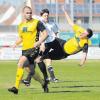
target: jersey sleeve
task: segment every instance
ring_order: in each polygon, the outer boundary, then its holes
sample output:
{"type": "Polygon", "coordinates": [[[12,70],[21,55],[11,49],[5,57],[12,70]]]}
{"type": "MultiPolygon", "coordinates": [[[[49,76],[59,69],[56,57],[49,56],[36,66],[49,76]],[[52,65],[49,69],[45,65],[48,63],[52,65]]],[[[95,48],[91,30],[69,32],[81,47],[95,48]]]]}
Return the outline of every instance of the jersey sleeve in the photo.
{"type": "Polygon", "coordinates": [[[85,44],[83,48],[83,52],[86,52],[87,54],[88,50],[88,44],[85,44]]]}
{"type": "Polygon", "coordinates": [[[37,25],[37,31],[39,32],[43,32],[45,29],[46,31],[46,29],[42,22],[39,21],[37,25]]]}

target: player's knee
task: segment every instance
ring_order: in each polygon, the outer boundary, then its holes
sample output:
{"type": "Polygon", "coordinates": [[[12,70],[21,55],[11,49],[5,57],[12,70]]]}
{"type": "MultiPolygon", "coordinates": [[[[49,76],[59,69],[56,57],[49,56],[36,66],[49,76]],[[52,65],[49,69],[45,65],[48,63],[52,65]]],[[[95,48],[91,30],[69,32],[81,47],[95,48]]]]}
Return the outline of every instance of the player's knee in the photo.
{"type": "Polygon", "coordinates": [[[45,60],[46,62],[46,66],[50,66],[52,64],[51,60],[47,59],[45,60]]]}
{"type": "Polygon", "coordinates": [[[41,63],[40,58],[36,58],[35,61],[36,63],[40,63],[40,61],[41,63]]]}
{"type": "Polygon", "coordinates": [[[29,61],[27,60],[23,63],[23,67],[28,67],[29,65],[29,61]]]}
{"type": "Polygon", "coordinates": [[[23,66],[23,64],[21,63],[19,63],[17,64],[19,68],[22,68],[23,66]]]}
{"type": "Polygon", "coordinates": [[[35,70],[32,70],[28,73],[32,76],[35,74],[35,70]]]}

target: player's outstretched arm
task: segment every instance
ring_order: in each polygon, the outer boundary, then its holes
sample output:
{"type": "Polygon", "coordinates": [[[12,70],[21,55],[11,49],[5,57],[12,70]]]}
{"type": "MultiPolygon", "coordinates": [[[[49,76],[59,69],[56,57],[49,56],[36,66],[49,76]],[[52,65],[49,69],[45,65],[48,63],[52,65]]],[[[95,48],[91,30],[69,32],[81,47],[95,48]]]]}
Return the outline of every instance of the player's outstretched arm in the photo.
{"type": "Polygon", "coordinates": [[[65,10],[64,6],[62,6],[62,9],[64,13],[69,25],[73,26],[74,24],[74,23],[68,14],[65,10]]]}
{"type": "Polygon", "coordinates": [[[83,66],[85,64],[87,57],[87,53],[85,52],[83,52],[82,59],[80,61],[80,66],[83,66]]]}

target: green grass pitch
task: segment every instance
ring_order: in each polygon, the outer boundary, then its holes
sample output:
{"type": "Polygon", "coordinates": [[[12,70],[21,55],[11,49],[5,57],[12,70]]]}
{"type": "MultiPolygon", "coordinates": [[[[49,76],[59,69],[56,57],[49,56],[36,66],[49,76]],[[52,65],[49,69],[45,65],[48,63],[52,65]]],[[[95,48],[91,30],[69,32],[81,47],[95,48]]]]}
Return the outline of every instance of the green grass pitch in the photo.
{"type": "MultiPolygon", "coordinates": [[[[59,80],[59,82],[57,83],[50,83],[49,86],[49,93],[43,93],[43,91],[40,84],[34,80],[33,79],[30,87],[27,87],[22,84],[20,85],[19,94],[17,95],[12,94],[7,91],[8,88],[13,86],[14,85],[16,72],[17,66],[17,61],[0,61],[0,100],[100,100],[100,60],[88,60],[84,66],[85,67],[82,67],[78,66],[79,61],[77,60],[63,60],[59,61],[53,61],[53,64],[56,76],[59,80]]],[[[38,65],[36,69],[39,73],[38,65]]],[[[25,77],[26,75],[26,71],[24,75],[25,77]]]]}

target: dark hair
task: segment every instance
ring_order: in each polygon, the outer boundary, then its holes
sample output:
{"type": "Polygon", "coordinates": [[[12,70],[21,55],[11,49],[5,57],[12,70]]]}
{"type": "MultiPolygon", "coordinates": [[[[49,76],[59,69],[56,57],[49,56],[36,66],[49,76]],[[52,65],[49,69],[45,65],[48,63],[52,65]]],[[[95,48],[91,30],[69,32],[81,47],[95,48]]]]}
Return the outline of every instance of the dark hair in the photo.
{"type": "Polygon", "coordinates": [[[29,8],[28,9],[32,10],[32,8],[28,6],[25,6],[23,9],[24,12],[25,8],[29,8]]]}
{"type": "Polygon", "coordinates": [[[88,28],[87,31],[89,34],[88,33],[87,37],[90,38],[93,36],[93,31],[92,30],[88,28]]]}
{"type": "Polygon", "coordinates": [[[42,9],[40,13],[41,17],[44,13],[48,13],[49,15],[49,10],[47,9],[42,9]]]}

